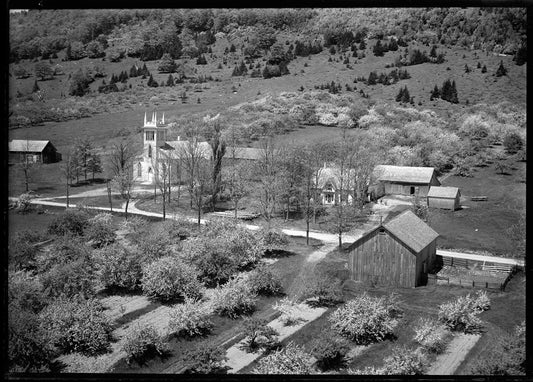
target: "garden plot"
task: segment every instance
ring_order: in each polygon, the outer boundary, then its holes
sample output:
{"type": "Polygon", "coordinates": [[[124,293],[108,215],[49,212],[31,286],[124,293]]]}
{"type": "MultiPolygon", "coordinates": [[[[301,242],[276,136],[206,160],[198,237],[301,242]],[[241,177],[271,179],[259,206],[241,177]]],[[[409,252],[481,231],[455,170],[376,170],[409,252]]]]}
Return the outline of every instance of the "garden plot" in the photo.
{"type": "Polygon", "coordinates": [[[446,351],[438,356],[433,364],[425,374],[430,375],[453,375],[456,370],[465,359],[470,351],[481,337],[481,334],[467,334],[461,333],[454,336],[453,340],[450,342],[446,351]]]}
{"type": "MultiPolygon", "coordinates": [[[[277,318],[267,325],[271,327],[278,332],[277,340],[281,341],[285,339],[302,328],[308,323],[320,317],[328,309],[324,308],[310,308],[307,304],[303,303],[298,305],[295,313],[298,318],[298,322],[293,325],[286,326],[282,317],[277,318]]],[[[234,345],[227,350],[226,355],[228,357],[227,366],[231,368],[227,371],[234,374],[261,356],[261,353],[249,353],[240,348],[244,346],[244,341],[241,341],[234,345]]]]}

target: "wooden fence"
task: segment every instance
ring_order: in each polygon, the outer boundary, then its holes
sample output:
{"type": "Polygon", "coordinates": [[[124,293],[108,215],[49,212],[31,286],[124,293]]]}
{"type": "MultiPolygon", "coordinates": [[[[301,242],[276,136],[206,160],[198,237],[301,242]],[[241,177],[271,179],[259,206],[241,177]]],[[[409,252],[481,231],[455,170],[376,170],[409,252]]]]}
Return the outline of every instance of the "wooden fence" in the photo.
{"type": "Polygon", "coordinates": [[[466,275],[463,277],[443,276],[436,274],[428,274],[428,285],[442,284],[447,285],[457,285],[465,287],[473,287],[480,288],[504,290],[506,284],[510,277],[511,273],[502,273],[502,276],[498,277],[493,277],[471,276],[466,275]]]}
{"type": "Polygon", "coordinates": [[[478,260],[472,260],[459,258],[449,257],[442,256],[442,262],[443,266],[450,266],[468,268],[471,266],[477,266],[480,268],[478,269],[494,272],[508,273],[514,270],[515,266],[511,264],[505,264],[489,262],[485,261],[481,262],[478,260]]]}

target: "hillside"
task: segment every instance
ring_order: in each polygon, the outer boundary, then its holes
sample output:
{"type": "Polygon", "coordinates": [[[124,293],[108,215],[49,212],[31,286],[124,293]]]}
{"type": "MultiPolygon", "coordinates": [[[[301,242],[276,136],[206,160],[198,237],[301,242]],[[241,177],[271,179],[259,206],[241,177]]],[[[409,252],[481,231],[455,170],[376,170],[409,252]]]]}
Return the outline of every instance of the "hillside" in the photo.
{"type": "MultiPolygon", "coordinates": [[[[125,120],[133,120],[149,109],[167,110],[169,117],[209,110],[225,111],[230,106],[288,92],[325,91],[346,96],[365,110],[376,104],[395,104],[400,90],[407,86],[410,96],[404,104],[411,107],[433,110],[444,118],[467,111],[474,104],[495,104],[506,102],[524,107],[526,101],[525,28],[525,11],[521,9],[380,9],[232,10],[130,10],[106,12],[95,10],[32,11],[11,15],[10,110],[10,129],[77,119],[103,113],[131,113],[125,120]],[[455,81],[458,103],[453,103],[429,96],[435,86],[440,88],[446,80],[455,81]],[[369,78],[372,72],[379,78],[382,73],[391,85],[372,84],[369,78]],[[393,81],[388,77],[392,71],[406,71],[408,78],[393,81]],[[165,57],[176,65],[167,71],[160,68],[165,57]],[[147,68],[148,75],[130,77],[132,70],[147,68]],[[391,48],[376,54],[377,43],[391,48]],[[496,76],[501,63],[506,70],[504,75],[496,76]],[[234,70],[246,66],[246,73],[239,75],[234,70]],[[158,87],[147,86],[151,77],[158,87]],[[112,84],[123,72],[125,77],[112,84]],[[433,54],[444,57],[439,62],[433,54]],[[414,59],[418,53],[423,59],[414,59]]],[[[120,130],[130,127],[115,128],[114,135],[121,135],[120,130]]]]}

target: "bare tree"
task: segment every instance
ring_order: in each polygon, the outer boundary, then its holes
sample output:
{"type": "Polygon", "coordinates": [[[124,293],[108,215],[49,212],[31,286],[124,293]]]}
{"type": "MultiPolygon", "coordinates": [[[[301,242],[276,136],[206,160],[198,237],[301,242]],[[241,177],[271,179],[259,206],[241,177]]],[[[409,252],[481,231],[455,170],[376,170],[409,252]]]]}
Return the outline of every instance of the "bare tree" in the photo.
{"type": "Polygon", "coordinates": [[[108,166],[110,171],[113,176],[112,186],[121,194],[122,198],[126,200],[125,213],[126,219],[128,216],[128,208],[131,197],[131,191],[135,182],[136,177],[134,173],[134,168],[133,164],[137,154],[131,141],[121,141],[121,142],[113,145],[109,158],[108,166]]]}
{"type": "Polygon", "coordinates": [[[224,183],[229,191],[230,199],[232,200],[234,208],[234,216],[237,220],[238,206],[239,201],[250,192],[251,186],[251,181],[252,165],[248,162],[234,163],[232,165],[224,168],[222,174],[223,172],[224,183]]]}
{"type": "Polygon", "coordinates": [[[212,198],[212,176],[211,167],[209,162],[206,158],[202,158],[198,161],[195,173],[195,177],[193,182],[192,191],[192,199],[197,209],[197,223],[200,227],[201,219],[201,215],[203,207],[208,203],[210,203],[210,199],[212,198]]]}
{"type": "Polygon", "coordinates": [[[66,183],[66,192],[67,208],[69,208],[70,196],[69,190],[71,185],[74,178],[74,161],[72,155],[69,150],[64,156],[64,161],[61,167],[61,171],[62,175],[64,175],[66,183]]]}
{"type": "Polygon", "coordinates": [[[261,154],[256,164],[256,168],[259,179],[260,186],[259,201],[261,212],[267,222],[269,228],[276,206],[281,187],[280,168],[280,158],[281,150],[275,142],[272,137],[266,137],[260,141],[261,154]]]}
{"type": "Polygon", "coordinates": [[[39,167],[39,163],[32,154],[29,154],[30,150],[30,145],[29,140],[26,140],[25,149],[26,153],[22,154],[23,156],[22,160],[18,163],[18,167],[22,170],[24,176],[25,186],[25,192],[29,192],[29,183],[35,171],[39,167]]]}

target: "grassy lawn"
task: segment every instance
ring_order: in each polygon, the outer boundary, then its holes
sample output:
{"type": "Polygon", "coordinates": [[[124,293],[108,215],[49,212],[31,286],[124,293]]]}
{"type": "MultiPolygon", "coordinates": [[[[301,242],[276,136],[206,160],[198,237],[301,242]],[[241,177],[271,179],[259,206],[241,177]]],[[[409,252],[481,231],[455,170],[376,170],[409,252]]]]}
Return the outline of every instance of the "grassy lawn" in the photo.
{"type": "MultiPolygon", "coordinates": [[[[101,195],[103,196],[83,197],[69,197],[69,203],[72,205],[76,205],[80,204],[89,207],[104,207],[109,208],[109,199],[107,195],[101,195]]],[[[120,195],[113,195],[111,196],[113,208],[120,208],[124,202],[124,201],[120,195]]],[[[66,197],[50,199],[50,201],[62,203],[66,203],[66,197]]],[[[131,207],[131,201],[130,204],[131,207]]]]}
{"type": "Polygon", "coordinates": [[[448,248],[462,248],[488,251],[496,255],[505,255],[515,250],[515,244],[513,240],[507,233],[508,228],[517,223],[521,211],[525,210],[526,184],[520,181],[525,173],[526,164],[522,162],[516,162],[510,175],[502,175],[497,173],[493,165],[477,169],[472,178],[466,178],[455,176],[449,176],[442,185],[459,187],[463,198],[462,204],[468,208],[453,212],[435,209],[430,210],[430,225],[441,235],[438,241],[439,247],[448,248]],[[486,202],[472,202],[469,197],[483,195],[489,196],[486,202]]]}

